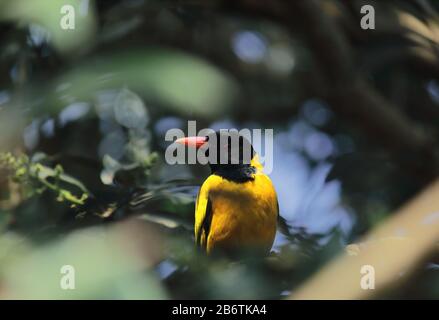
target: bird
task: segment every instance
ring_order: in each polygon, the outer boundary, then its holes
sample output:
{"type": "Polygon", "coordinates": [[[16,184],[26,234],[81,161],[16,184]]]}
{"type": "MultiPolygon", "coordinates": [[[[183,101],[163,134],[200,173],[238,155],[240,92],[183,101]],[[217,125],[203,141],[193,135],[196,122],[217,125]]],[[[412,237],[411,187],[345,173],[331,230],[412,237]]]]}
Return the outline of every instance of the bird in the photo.
{"type": "Polygon", "coordinates": [[[199,150],[204,150],[211,173],[202,184],[196,197],[194,232],[196,246],[208,255],[219,253],[235,256],[241,252],[250,252],[259,255],[266,256],[270,253],[275,237],[279,215],[279,207],[276,192],[273,184],[269,177],[263,172],[263,167],[256,152],[247,138],[237,132],[229,130],[225,131],[221,130],[202,136],[196,136],[179,138],[174,142],[199,150]]]}

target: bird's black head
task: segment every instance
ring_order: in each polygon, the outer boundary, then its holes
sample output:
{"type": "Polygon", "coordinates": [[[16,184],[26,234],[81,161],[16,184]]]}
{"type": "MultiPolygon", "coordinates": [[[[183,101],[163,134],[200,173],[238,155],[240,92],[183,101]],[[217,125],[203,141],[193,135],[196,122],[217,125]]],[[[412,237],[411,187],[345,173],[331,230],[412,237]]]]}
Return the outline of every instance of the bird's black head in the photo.
{"type": "Polygon", "coordinates": [[[229,180],[237,182],[245,182],[253,179],[253,175],[257,170],[250,164],[256,153],[251,144],[247,138],[241,135],[236,130],[220,130],[201,137],[190,137],[177,140],[178,143],[182,143],[188,146],[198,148],[200,153],[204,151],[204,155],[213,173],[229,180]]]}

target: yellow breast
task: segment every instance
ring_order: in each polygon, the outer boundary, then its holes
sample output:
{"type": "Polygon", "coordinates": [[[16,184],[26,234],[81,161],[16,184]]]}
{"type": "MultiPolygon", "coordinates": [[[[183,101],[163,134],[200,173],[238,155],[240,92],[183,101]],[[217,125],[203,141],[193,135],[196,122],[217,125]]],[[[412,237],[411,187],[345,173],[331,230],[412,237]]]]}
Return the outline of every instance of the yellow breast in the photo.
{"type": "Polygon", "coordinates": [[[276,229],[278,210],[276,193],[272,183],[268,176],[258,171],[254,176],[254,180],[241,183],[233,182],[215,175],[210,176],[201,187],[196,210],[195,233],[203,232],[201,226],[208,201],[212,215],[207,240],[205,234],[200,234],[201,243],[209,253],[216,249],[243,248],[255,248],[268,253],[274,241],[276,229]]]}

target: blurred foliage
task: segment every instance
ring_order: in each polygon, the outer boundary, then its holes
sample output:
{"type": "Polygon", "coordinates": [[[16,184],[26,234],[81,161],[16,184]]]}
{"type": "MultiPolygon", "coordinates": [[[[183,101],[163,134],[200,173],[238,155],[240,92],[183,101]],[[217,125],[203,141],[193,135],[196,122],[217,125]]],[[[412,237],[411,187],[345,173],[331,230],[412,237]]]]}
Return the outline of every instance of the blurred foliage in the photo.
{"type": "MultiPolygon", "coordinates": [[[[282,2],[226,1],[71,0],[0,0],[0,298],[140,298],[286,298],[343,252],[346,246],[382,227],[395,210],[436,178],[439,171],[439,114],[438,1],[316,0],[282,2]],[[232,262],[225,257],[206,257],[195,250],[192,237],[194,198],[209,169],[198,166],[167,165],[164,160],[166,130],[173,128],[185,130],[187,120],[197,120],[197,128],[274,128],[275,134],[273,180],[277,190],[285,234],[277,237],[275,252],[261,261],[244,252],[242,261],[232,262]],[[376,8],[376,31],[360,29],[360,7],[370,3],[376,8]],[[59,288],[62,264],[76,267],[76,290],[68,291],[59,288]],[[70,3],[76,11],[75,30],[60,29],[61,6],[70,3]]],[[[380,293],[383,298],[438,298],[437,252],[423,245],[427,257],[420,260],[413,244],[413,270],[397,288],[380,293]]],[[[385,247],[405,251],[399,243],[385,247]]]]}
{"type": "Polygon", "coordinates": [[[76,50],[84,46],[87,42],[91,44],[96,26],[96,19],[93,6],[88,6],[88,1],[78,1],[66,2],[62,0],[42,0],[30,2],[23,0],[14,1],[8,0],[2,0],[0,3],[0,19],[14,22],[21,25],[29,25],[34,28],[38,28],[40,32],[50,35],[51,42],[56,49],[63,53],[67,54],[73,50],[76,50]],[[60,19],[61,7],[66,4],[71,5],[78,14],[75,20],[75,28],[66,32],[60,28],[60,19]]]}
{"type": "Polygon", "coordinates": [[[53,169],[43,165],[35,160],[45,157],[40,154],[34,154],[32,161],[25,155],[19,157],[15,157],[10,153],[4,153],[0,155],[0,168],[8,172],[5,174],[10,176],[13,182],[20,184],[26,190],[23,190],[23,198],[25,199],[34,195],[33,193],[40,194],[47,190],[53,191],[57,196],[57,201],[65,201],[69,202],[73,205],[83,205],[88,196],[88,192],[81,182],[63,173],[63,168],[58,165],[53,169]],[[75,196],[72,192],[63,188],[62,184],[70,185],[82,192],[79,196],[75,196]]]}
{"type": "Polygon", "coordinates": [[[27,240],[15,235],[7,234],[2,237],[0,259],[2,263],[1,271],[5,278],[4,285],[8,291],[2,293],[2,298],[15,299],[93,299],[97,298],[106,299],[162,299],[167,296],[151,273],[143,270],[149,266],[145,264],[150,258],[145,250],[135,252],[130,242],[134,241],[141,242],[143,238],[136,232],[152,232],[144,226],[131,223],[109,229],[104,229],[99,227],[91,228],[67,236],[60,242],[55,242],[41,249],[33,247],[27,240]],[[75,290],[60,290],[60,283],[62,276],[59,267],[64,265],[69,265],[75,267],[75,290]],[[115,245],[109,246],[108,241],[115,241],[115,245]]]}

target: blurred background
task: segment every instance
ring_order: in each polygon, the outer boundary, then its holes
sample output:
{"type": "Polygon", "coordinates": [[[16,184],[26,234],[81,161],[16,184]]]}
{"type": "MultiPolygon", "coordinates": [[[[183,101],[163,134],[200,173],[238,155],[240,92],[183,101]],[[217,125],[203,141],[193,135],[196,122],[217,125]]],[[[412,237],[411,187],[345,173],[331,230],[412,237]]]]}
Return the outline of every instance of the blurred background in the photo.
{"type": "MultiPolygon", "coordinates": [[[[72,0],[0,0],[0,297],[6,299],[24,298],[51,299],[170,299],[175,298],[280,299],[289,297],[354,245],[352,256],[361,255],[359,242],[395,216],[394,212],[436,179],[439,168],[439,2],[431,0],[310,0],[261,2],[252,0],[224,1],[72,0]],[[280,213],[289,225],[288,235],[277,235],[272,258],[245,264],[231,263],[223,258],[207,258],[194,251],[193,236],[194,202],[198,187],[210,172],[200,165],[167,165],[164,159],[166,131],[177,127],[186,132],[188,120],[197,120],[197,128],[274,128],[274,163],[271,177],[278,193],[280,213]],[[75,269],[76,290],[60,289],[61,266],[72,265],[75,269]],[[377,24],[374,30],[361,29],[362,5],[373,5],[377,24]],[[67,15],[60,10],[67,4],[74,8],[74,29],[62,29],[60,22],[67,15]]],[[[394,229],[392,237],[405,238],[404,246],[376,248],[383,265],[397,271],[395,279],[383,281],[382,290],[369,291],[361,298],[439,298],[439,265],[437,239],[419,248],[409,271],[391,259],[393,253],[404,255],[405,248],[418,249],[403,229],[394,229]]],[[[433,222],[439,215],[439,207],[433,209],[433,222]]],[[[315,296],[327,287],[316,285],[315,296]]]]}

